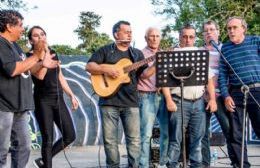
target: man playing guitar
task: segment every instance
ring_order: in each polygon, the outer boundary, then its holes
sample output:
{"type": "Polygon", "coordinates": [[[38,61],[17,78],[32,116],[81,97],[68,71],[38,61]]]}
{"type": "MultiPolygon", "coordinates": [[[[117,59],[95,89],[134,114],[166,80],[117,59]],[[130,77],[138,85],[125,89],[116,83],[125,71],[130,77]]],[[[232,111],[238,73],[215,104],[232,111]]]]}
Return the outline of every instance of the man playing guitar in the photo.
{"type": "Polygon", "coordinates": [[[138,167],[139,163],[140,147],[140,118],[138,104],[137,85],[137,81],[139,77],[145,78],[148,73],[149,75],[149,69],[146,70],[147,73],[142,73],[147,66],[145,65],[134,71],[128,70],[130,64],[143,60],[144,57],[141,51],[130,46],[132,38],[132,32],[129,21],[118,21],[113,27],[113,35],[115,39],[115,43],[104,46],[94,53],[89,60],[86,66],[86,70],[91,73],[92,77],[96,76],[102,80],[97,82],[92,79],[92,85],[103,83],[103,87],[107,87],[100,93],[99,105],[101,110],[101,115],[103,134],[103,138],[106,157],[106,163],[108,167],[120,167],[120,157],[118,149],[118,143],[119,119],[121,119],[124,130],[127,149],[129,167],[138,167]],[[121,83],[113,94],[108,94],[102,97],[102,92],[104,92],[114,85],[119,82],[121,83]],[[127,63],[127,66],[123,65],[127,63]]]}

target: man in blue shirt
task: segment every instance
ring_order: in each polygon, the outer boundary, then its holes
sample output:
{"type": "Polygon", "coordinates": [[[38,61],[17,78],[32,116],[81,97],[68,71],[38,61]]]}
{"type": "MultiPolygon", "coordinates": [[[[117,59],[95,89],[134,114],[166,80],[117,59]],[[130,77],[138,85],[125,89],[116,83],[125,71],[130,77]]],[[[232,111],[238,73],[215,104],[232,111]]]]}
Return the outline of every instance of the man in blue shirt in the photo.
{"type": "MultiPolygon", "coordinates": [[[[260,109],[259,105],[260,99],[260,58],[259,54],[260,48],[260,36],[246,36],[247,25],[244,19],[239,17],[233,17],[227,20],[227,26],[228,34],[230,41],[224,44],[222,48],[222,52],[224,56],[228,62],[244,83],[249,86],[251,92],[257,102],[255,102],[251,96],[248,97],[247,104],[246,108],[250,118],[252,126],[257,136],[260,137],[260,109]]],[[[231,134],[231,144],[234,149],[236,157],[236,162],[234,167],[240,166],[241,162],[241,152],[242,136],[243,114],[243,94],[241,91],[241,87],[242,85],[237,77],[222,57],[220,60],[219,79],[218,78],[221,94],[225,101],[225,106],[230,113],[231,127],[232,136],[231,134]]],[[[250,167],[250,163],[248,161],[246,145],[245,144],[244,157],[244,168],[250,167]]]]}

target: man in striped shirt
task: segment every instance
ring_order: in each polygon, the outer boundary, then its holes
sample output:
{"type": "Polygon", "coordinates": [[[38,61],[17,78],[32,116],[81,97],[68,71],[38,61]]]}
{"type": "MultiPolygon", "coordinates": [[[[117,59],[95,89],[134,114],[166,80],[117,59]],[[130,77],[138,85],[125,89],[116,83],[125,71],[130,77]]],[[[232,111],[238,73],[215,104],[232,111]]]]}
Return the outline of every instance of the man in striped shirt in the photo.
{"type": "MultiPolygon", "coordinates": [[[[222,52],[228,63],[232,66],[234,70],[245,84],[249,86],[250,90],[257,102],[255,102],[251,96],[248,97],[247,102],[247,111],[251,120],[251,123],[258,138],[260,138],[260,107],[258,106],[260,101],[260,58],[259,54],[260,48],[260,36],[246,36],[247,25],[244,19],[239,17],[232,17],[227,20],[227,26],[228,34],[230,41],[224,44],[222,48],[222,52]]],[[[231,128],[232,129],[231,144],[235,152],[236,160],[236,165],[240,167],[241,161],[241,148],[242,138],[243,104],[243,94],[240,89],[242,85],[238,78],[230,68],[230,66],[221,57],[220,61],[219,74],[219,87],[221,91],[221,95],[223,96],[227,110],[230,112],[231,128]]],[[[246,145],[245,144],[244,157],[244,162],[243,164],[244,168],[250,167],[250,163],[248,161],[246,145]]]]}

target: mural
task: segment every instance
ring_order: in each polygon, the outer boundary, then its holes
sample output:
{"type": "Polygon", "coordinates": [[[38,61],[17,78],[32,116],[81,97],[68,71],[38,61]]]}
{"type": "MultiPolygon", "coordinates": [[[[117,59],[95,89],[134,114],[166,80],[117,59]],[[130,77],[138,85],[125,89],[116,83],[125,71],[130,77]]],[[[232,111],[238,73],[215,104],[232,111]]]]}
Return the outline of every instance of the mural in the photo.
{"type": "MultiPolygon", "coordinates": [[[[90,78],[90,74],[85,71],[85,65],[89,57],[83,56],[58,56],[62,64],[61,66],[63,73],[71,88],[75,94],[79,102],[79,108],[75,112],[71,112],[77,136],[77,138],[73,144],[73,145],[78,146],[93,145],[97,145],[102,143],[102,132],[100,116],[100,112],[98,106],[98,98],[95,94],[92,88],[90,78]]],[[[30,112],[30,122],[29,120],[31,130],[32,146],[33,149],[40,147],[41,142],[41,138],[36,119],[33,112],[30,112]]],[[[212,132],[221,131],[220,127],[215,117],[212,117],[211,126],[212,132]]],[[[260,140],[256,138],[250,126],[249,131],[248,138],[249,142],[258,143],[260,144],[260,140]]],[[[124,136],[122,126],[119,133],[119,140],[124,144],[124,136]]],[[[57,140],[60,134],[58,130],[54,126],[55,132],[55,136],[57,140]]],[[[68,98],[64,94],[66,103],[70,108],[70,102],[68,98]]]]}

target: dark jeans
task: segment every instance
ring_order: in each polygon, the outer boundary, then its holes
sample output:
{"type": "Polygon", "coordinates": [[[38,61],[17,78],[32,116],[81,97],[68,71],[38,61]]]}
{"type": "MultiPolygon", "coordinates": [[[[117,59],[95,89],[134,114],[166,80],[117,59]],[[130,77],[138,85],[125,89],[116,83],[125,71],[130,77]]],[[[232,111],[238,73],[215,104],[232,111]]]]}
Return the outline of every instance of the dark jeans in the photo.
{"type": "MultiPolygon", "coordinates": [[[[235,112],[231,113],[230,112],[231,118],[231,127],[232,131],[231,138],[231,144],[235,152],[236,164],[239,166],[241,162],[241,152],[242,138],[243,108],[243,95],[240,90],[241,89],[231,89],[231,93],[230,94],[233,99],[234,99],[236,107],[235,112]]],[[[250,96],[249,96],[247,101],[247,105],[246,107],[248,116],[249,116],[252,126],[256,134],[260,139],[260,109],[250,96]]],[[[250,91],[255,98],[258,103],[260,102],[260,87],[256,88],[254,88],[250,89],[250,91]]],[[[250,167],[250,163],[248,162],[247,149],[246,143],[245,142],[244,155],[244,168],[246,168],[250,167]]]]}
{"type": "Polygon", "coordinates": [[[52,157],[54,156],[75,140],[76,137],[72,119],[62,96],[62,94],[59,98],[56,96],[47,96],[35,97],[35,115],[38,122],[42,137],[42,150],[41,148],[42,158],[44,163],[44,167],[47,168],[51,168],[52,166],[52,157]],[[53,130],[54,122],[59,129],[62,135],[61,134],[62,137],[56,141],[53,146],[53,130]]]}
{"type": "MultiPolygon", "coordinates": [[[[218,97],[216,101],[217,101],[217,104],[218,110],[214,113],[221,127],[223,133],[226,139],[227,145],[227,149],[229,156],[230,159],[232,163],[235,163],[235,154],[233,149],[231,145],[231,137],[230,139],[231,134],[229,116],[229,112],[227,112],[225,107],[223,98],[222,97],[218,97]]],[[[203,165],[206,166],[210,166],[210,161],[211,157],[210,150],[210,136],[209,138],[210,130],[209,131],[210,124],[210,120],[212,115],[213,114],[208,111],[207,110],[206,117],[206,130],[205,135],[202,140],[202,147],[203,165]]]]}

